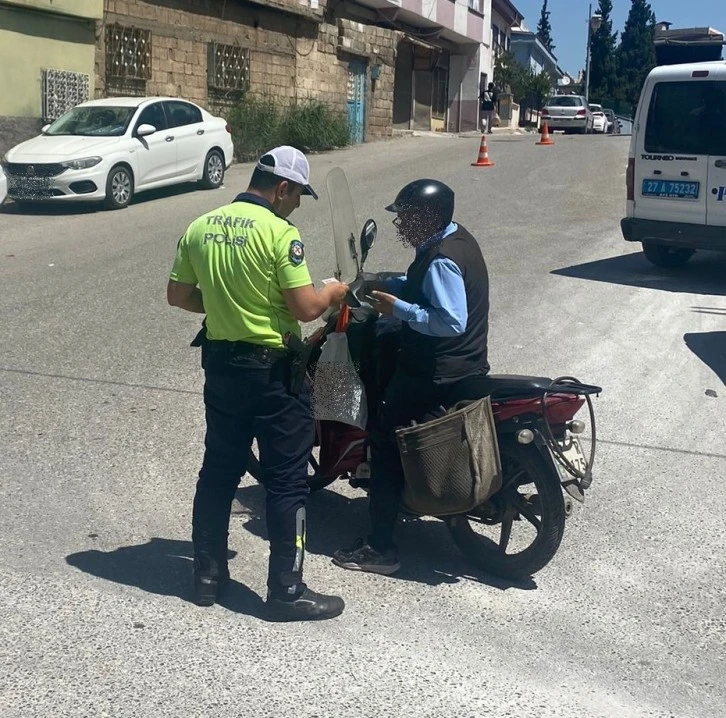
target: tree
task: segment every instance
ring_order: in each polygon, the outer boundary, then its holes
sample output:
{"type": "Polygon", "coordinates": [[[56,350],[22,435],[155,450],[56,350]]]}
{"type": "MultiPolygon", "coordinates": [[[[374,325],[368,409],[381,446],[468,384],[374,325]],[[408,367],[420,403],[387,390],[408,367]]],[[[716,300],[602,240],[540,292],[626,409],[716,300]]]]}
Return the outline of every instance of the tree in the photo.
{"type": "Polygon", "coordinates": [[[542,71],[537,74],[529,67],[524,66],[516,60],[511,52],[505,52],[496,60],[494,72],[494,84],[500,92],[511,92],[514,101],[521,106],[538,110],[542,108],[544,101],[552,94],[554,82],[549,73],[542,71]]]}
{"type": "Polygon", "coordinates": [[[593,102],[611,104],[618,83],[618,70],[616,60],[616,52],[617,32],[613,33],[611,14],[613,7],[612,0],[599,0],[599,12],[602,17],[602,22],[598,30],[593,33],[591,39],[590,96],[593,102]]]}
{"type": "Polygon", "coordinates": [[[544,0],[539,21],[538,23],[536,35],[549,52],[553,53],[555,48],[551,35],[552,30],[549,18],[551,13],[548,9],[548,0],[544,0]]]}
{"type": "Polygon", "coordinates": [[[500,92],[511,92],[516,103],[521,104],[527,96],[529,79],[528,69],[518,62],[510,51],[501,54],[496,60],[494,71],[494,81],[495,85],[500,92]]]}
{"type": "Polygon", "coordinates": [[[654,39],[655,27],[655,16],[649,3],[645,0],[632,0],[631,8],[621,38],[621,42],[617,52],[618,84],[616,91],[618,98],[634,108],[637,104],[644,81],[648,73],[656,64],[654,39]]]}
{"type": "Polygon", "coordinates": [[[534,74],[534,72],[530,71],[529,91],[530,105],[532,109],[541,110],[545,102],[552,94],[554,84],[552,76],[547,71],[543,70],[538,74],[534,74]]]}

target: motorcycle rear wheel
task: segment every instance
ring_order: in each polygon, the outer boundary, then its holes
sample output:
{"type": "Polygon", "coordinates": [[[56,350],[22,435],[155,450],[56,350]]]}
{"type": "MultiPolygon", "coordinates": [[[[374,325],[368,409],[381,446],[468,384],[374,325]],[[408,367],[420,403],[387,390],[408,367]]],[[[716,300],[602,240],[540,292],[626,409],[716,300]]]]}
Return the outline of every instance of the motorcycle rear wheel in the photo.
{"type": "Polygon", "coordinates": [[[534,445],[523,446],[511,440],[503,440],[500,445],[503,473],[502,489],[488,503],[488,507],[494,506],[496,515],[493,519],[490,511],[476,511],[448,518],[447,525],[454,541],[459,548],[474,565],[490,574],[514,580],[528,578],[546,566],[556,554],[563,537],[566,516],[565,503],[559,480],[553,469],[547,464],[534,445]],[[515,524],[525,525],[530,533],[536,530],[536,536],[527,547],[513,553],[507,553],[515,524]],[[498,542],[478,532],[480,528],[499,531],[498,542]],[[533,485],[537,494],[519,492],[521,488],[533,485]]]}
{"type": "MultiPolygon", "coordinates": [[[[326,476],[321,474],[319,465],[314,457],[311,454],[308,464],[308,486],[311,494],[326,487],[338,478],[337,476],[326,476]]],[[[258,483],[263,484],[262,479],[262,473],[259,461],[253,449],[251,449],[249,455],[247,471],[258,483]]]]}

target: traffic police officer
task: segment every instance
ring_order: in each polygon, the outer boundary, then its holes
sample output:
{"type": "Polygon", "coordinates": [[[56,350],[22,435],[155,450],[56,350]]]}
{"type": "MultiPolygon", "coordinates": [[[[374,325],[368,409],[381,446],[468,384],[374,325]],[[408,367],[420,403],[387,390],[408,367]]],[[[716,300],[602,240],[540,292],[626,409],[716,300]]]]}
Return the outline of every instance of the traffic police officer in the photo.
{"type": "Polygon", "coordinates": [[[247,190],[232,202],[195,220],[180,239],[167,291],[168,303],[191,312],[207,314],[199,339],[205,376],[204,397],[207,426],[204,455],[193,506],[194,583],[197,604],[211,606],[228,580],[227,545],[231,504],[241,477],[245,474],[253,438],[257,440],[266,500],[266,513],[270,550],[266,615],[272,620],[309,620],[331,618],[343,612],[343,599],[316,593],[303,584],[302,575],[306,527],[307,467],[314,440],[314,422],[311,411],[309,385],[291,376],[292,345],[300,345],[300,321],[312,321],[343,300],[348,286],[332,281],[317,291],[312,284],[299,232],[286,218],[299,206],[301,194],[318,198],[309,184],[309,164],[303,152],[284,145],[268,152],[258,161],[247,190]]]}

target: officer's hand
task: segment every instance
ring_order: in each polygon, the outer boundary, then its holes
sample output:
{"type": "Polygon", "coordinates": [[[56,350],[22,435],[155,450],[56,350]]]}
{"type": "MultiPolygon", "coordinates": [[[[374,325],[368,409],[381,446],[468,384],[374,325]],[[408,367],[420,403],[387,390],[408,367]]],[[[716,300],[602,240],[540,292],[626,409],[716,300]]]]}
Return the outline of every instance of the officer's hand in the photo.
{"type": "Polygon", "coordinates": [[[383,315],[391,315],[393,312],[393,307],[397,299],[394,295],[379,291],[373,291],[371,295],[372,300],[371,303],[376,311],[383,315]]]}
{"type": "Polygon", "coordinates": [[[339,305],[343,303],[349,288],[347,284],[338,281],[326,284],[323,290],[326,294],[330,305],[339,305]]]}

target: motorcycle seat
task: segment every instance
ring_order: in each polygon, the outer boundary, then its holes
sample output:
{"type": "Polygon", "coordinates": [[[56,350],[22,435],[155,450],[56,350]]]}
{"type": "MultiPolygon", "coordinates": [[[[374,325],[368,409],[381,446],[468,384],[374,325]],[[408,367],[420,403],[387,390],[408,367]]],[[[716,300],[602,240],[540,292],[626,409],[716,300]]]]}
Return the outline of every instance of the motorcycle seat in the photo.
{"type": "Polygon", "coordinates": [[[549,389],[552,383],[552,378],[520,375],[488,375],[488,379],[490,386],[490,390],[492,397],[512,397],[538,395],[549,389]]]}
{"type": "Polygon", "coordinates": [[[545,377],[539,377],[515,375],[482,375],[468,377],[457,384],[450,397],[451,404],[455,404],[461,401],[470,401],[489,396],[495,399],[536,397],[541,395],[551,386],[552,380],[545,377]]]}

